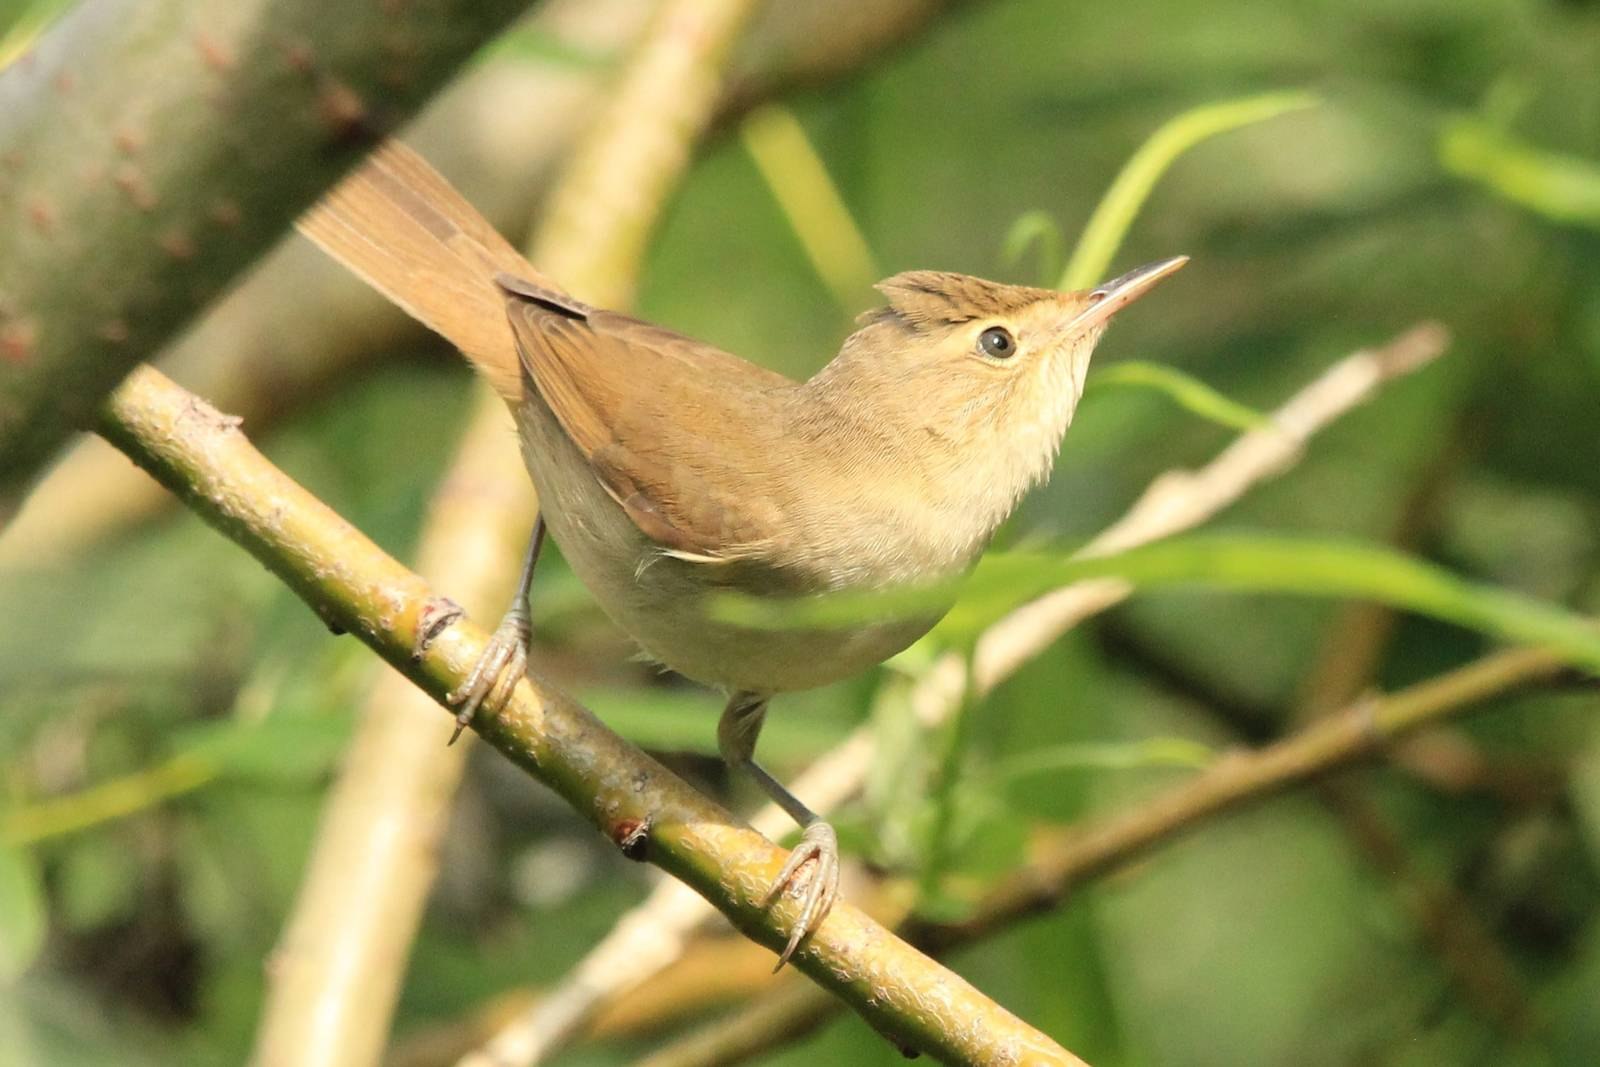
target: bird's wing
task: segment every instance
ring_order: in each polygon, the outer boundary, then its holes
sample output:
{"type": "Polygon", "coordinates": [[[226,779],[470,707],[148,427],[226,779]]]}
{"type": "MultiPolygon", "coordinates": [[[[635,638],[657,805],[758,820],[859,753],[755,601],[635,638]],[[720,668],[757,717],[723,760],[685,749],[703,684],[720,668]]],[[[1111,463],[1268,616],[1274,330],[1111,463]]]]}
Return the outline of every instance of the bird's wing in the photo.
{"type": "Polygon", "coordinates": [[[499,281],[507,293],[507,312],[526,379],[591,466],[597,478],[645,536],[679,559],[710,563],[770,559],[778,546],[782,510],[771,475],[780,461],[781,397],[795,383],[714,347],[624,315],[597,310],[535,285],[502,276],[499,281]]]}

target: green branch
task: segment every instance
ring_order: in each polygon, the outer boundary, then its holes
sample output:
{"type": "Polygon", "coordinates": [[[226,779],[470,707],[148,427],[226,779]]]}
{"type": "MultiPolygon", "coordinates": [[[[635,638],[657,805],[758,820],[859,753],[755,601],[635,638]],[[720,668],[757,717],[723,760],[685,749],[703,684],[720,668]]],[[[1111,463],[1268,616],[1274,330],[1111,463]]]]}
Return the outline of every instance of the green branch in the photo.
{"type": "MultiPolygon", "coordinates": [[[[113,395],[101,422],[100,433],[173,491],[208,522],[251,552],[310,604],[332,629],[354,634],[440,704],[482,654],[489,635],[465,619],[443,628],[420,658],[411,652],[443,607],[428,586],[262,457],[230,419],[146,366],[135,372],[113,395]]],[[[472,723],[481,739],[553,789],[608,837],[686,882],[752,938],[774,949],[784,944],[795,913],[790,900],[768,909],[764,895],[787,855],[609,730],[572,699],[528,676],[518,683],[502,711],[472,723]]],[[[857,909],[841,901],[797,953],[793,964],[900,1042],[949,1062],[1081,1063],[1060,1046],[879,926],[857,909]]]]}

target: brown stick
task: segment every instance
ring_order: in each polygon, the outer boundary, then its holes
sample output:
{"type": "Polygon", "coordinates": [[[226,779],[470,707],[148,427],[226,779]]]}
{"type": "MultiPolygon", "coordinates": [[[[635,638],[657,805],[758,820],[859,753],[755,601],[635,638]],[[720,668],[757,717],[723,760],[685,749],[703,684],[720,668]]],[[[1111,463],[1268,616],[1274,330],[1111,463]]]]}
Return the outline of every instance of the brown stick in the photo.
{"type": "Polygon", "coordinates": [[[983,902],[976,917],[963,923],[925,926],[913,935],[918,942],[940,950],[982,935],[1031,913],[1055,906],[1074,887],[1194,828],[1210,816],[1265,798],[1379,751],[1394,739],[1455,715],[1474,705],[1526,685],[1555,678],[1567,669],[1563,660],[1544,650],[1517,649],[1501,652],[1389,696],[1361,700],[1306,727],[1296,735],[1260,750],[1229,755],[1188,781],[1155,796],[1130,811],[1083,827],[1064,830],[1041,843],[1024,871],[1012,876],[983,902]]]}
{"type": "MultiPolygon", "coordinates": [[[[968,919],[952,924],[910,923],[902,931],[909,939],[937,954],[990,937],[1028,917],[1060,908],[1076,889],[1139,858],[1152,849],[1200,827],[1218,815],[1260,801],[1380,751],[1392,741],[1461,714],[1486,700],[1559,676],[1566,666],[1551,654],[1537,650],[1513,650],[1497,654],[1392,695],[1357,702],[1278,743],[1256,751],[1235,753],[1184,783],[1172,787],[1124,814],[1050,833],[1034,842],[1029,863],[1005,876],[968,919]]],[[[660,1050],[647,1062],[678,1067],[729,1067],[771,1047],[757,1039],[762,1032],[801,1036],[836,1016],[838,1006],[776,988],[763,992],[737,1013],[660,1050]]]]}
{"type": "MultiPolygon", "coordinates": [[[[486,632],[464,620],[446,629],[418,662],[410,654],[436,600],[424,583],[259,455],[233,421],[147,367],[137,370],[114,394],[101,420],[101,432],[223,533],[246,548],[306,600],[331,627],[354,634],[438,702],[465,677],[487,642],[486,632]]],[[[764,895],[787,855],[609,730],[569,697],[530,678],[518,683],[504,711],[478,728],[483,740],[555,790],[613,841],[633,841],[648,860],[692,886],[749,936],[774,949],[784,943],[794,916],[791,901],[768,910],[764,895]]],[[[795,956],[796,967],[852,1006],[874,1027],[904,1045],[950,1062],[1014,1062],[1077,1064],[1081,1061],[848,904],[841,902],[795,956]]]]}

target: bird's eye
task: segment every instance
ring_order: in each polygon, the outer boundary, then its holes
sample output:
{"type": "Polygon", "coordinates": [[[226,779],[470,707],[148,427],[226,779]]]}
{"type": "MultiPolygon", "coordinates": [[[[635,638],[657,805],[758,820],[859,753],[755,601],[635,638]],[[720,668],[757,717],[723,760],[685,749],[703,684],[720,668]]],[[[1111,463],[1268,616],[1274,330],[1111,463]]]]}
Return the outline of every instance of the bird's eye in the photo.
{"type": "Polygon", "coordinates": [[[993,358],[1005,359],[1015,355],[1016,343],[1011,333],[1003,327],[995,326],[984,330],[979,337],[979,346],[983,353],[993,358]]]}

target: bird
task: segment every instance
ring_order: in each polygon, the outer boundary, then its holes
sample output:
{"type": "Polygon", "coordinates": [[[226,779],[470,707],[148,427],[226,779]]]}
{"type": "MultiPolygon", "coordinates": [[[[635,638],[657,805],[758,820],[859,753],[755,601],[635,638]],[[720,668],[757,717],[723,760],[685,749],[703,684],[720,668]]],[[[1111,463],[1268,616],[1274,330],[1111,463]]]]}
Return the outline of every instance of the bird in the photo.
{"type": "Polygon", "coordinates": [[[808,596],[945,580],[967,573],[1026,492],[1047,477],[1083,392],[1090,357],[1112,316],[1187,263],[1182,255],[1146,265],[1090,290],[1068,292],[1000,283],[954,272],[911,269],[878,283],[885,304],[865,312],[834,358],[802,382],[656,324],[582,302],[534,267],[415,151],[391,139],[298,221],[300,232],[404,310],[456,346],[509,406],[540,506],[512,605],[467,679],[448,698],[458,709],[456,731],[500,706],[525,671],[531,632],[527,593],[547,531],[601,607],[650,659],[728,694],[717,730],[718,748],[728,765],[746,772],[803,830],[768,895],[769,907],[788,888],[801,900],[779,967],[823,920],[838,894],[839,862],[836,832],[755,760],[756,743],[772,696],[850,678],[903,650],[933,627],[941,612],[868,620],[849,627],[769,632],[710,616],[706,596],[722,590],[764,597],[808,596]]]}

